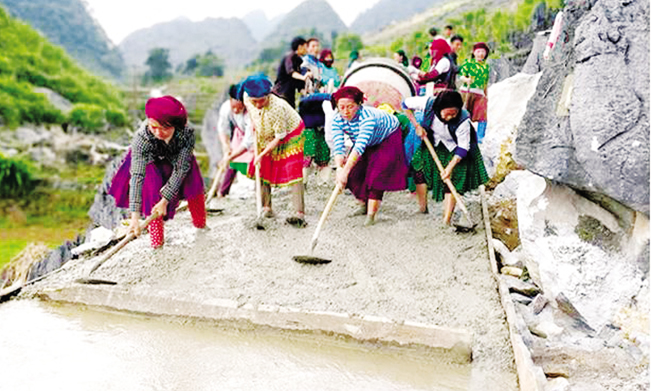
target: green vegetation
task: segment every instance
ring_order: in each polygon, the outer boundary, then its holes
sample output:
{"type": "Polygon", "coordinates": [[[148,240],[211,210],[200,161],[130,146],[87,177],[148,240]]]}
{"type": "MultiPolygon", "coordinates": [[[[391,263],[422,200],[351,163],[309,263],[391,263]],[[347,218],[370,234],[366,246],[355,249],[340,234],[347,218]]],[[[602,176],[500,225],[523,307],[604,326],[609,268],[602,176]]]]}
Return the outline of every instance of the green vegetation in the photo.
{"type": "Polygon", "coordinates": [[[4,9],[0,7],[0,82],[0,123],[13,128],[23,123],[44,123],[57,124],[70,123],[85,131],[99,131],[108,126],[123,126],[126,121],[126,113],[123,99],[118,90],[101,79],[90,74],[81,68],[61,48],[51,44],[29,26],[12,18],[4,9]],[[68,117],[51,104],[43,94],[34,92],[34,87],[46,87],[56,92],[76,105],[68,117]],[[86,110],[90,111],[82,116],[79,112],[86,110]],[[97,117],[101,113],[101,122],[97,117]]]}
{"type": "Polygon", "coordinates": [[[33,189],[35,185],[35,182],[30,171],[28,164],[20,160],[6,158],[0,153],[0,198],[21,197],[30,193],[33,189]]]}
{"type": "Polygon", "coordinates": [[[220,77],[224,75],[224,62],[215,54],[209,50],[203,55],[196,55],[187,61],[185,65],[182,69],[182,72],[187,75],[194,75],[200,77],[220,77]]]}
{"type": "Polygon", "coordinates": [[[170,80],[173,76],[171,72],[172,66],[169,60],[169,49],[161,48],[154,48],[149,51],[149,55],[145,63],[150,68],[145,74],[143,80],[145,84],[153,82],[154,83],[161,83],[170,80]]]}

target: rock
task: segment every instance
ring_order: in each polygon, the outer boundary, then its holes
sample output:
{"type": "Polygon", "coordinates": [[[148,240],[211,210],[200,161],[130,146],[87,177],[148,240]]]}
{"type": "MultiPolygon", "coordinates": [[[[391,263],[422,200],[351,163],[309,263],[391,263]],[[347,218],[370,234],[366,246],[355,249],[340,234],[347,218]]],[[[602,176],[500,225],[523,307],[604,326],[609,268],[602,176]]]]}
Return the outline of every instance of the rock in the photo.
{"type": "MultiPolygon", "coordinates": [[[[648,237],[648,230],[633,240],[636,231],[629,223],[563,185],[551,183],[547,180],[532,174],[522,178],[518,191],[517,209],[520,239],[526,252],[537,265],[541,286],[548,298],[556,298],[561,292],[592,328],[597,330],[611,322],[614,315],[621,307],[628,307],[649,273],[640,273],[639,258],[648,244],[644,237],[648,237]]],[[[640,226],[645,226],[646,222],[640,222],[640,226]]]]}
{"type": "MultiPolygon", "coordinates": [[[[528,57],[526,62],[521,71],[522,73],[529,74],[537,74],[543,70],[543,62],[544,64],[543,53],[545,48],[550,34],[549,30],[537,32],[533,42],[533,46],[531,52],[528,57]]],[[[545,3],[539,3],[543,5],[545,3]]]]}
{"type": "Polygon", "coordinates": [[[540,289],[533,284],[523,281],[511,276],[505,275],[501,275],[500,277],[506,284],[510,292],[515,292],[529,297],[533,297],[540,293],[540,289]]]}
{"type": "MultiPolygon", "coordinates": [[[[486,135],[480,147],[486,168],[490,177],[494,177],[498,171],[498,167],[507,167],[509,163],[514,164],[512,156],[515,152],[515,141],[518,127],[527,109],[527,102],[533,95],[542,73],[532,75],[519,73],[498,83],[490,85],[488,89],[488,110],[487,115],[488,123],[486,135]]],[[[500,175],[505,176],[509,172],[504,172],[500,175]]]]}
{"type": "Polygon", "coordinates": [[[222,103],[226,99],[219,99],[207,110],[204,116],[201,133],[201,138],[209,157],[209,171],[207,174],[212,177],[216,168],[217,163],[222,159],[222,151],[217,132],[217,127],[219,115],[219,111],[222,103]]]}
{"type": "Polygon", "coordinates": [[[111,230],[103,227],[99,227],[94,229],[88,234],[85,242],[79,246],[72,249],[71,251],[72,255],[80,255],[105,246],[112,240],[116,237],[115,233],[111,230]]]}
{"type": "Polygon", "coordinates": [[[512,76],[516,73],[518,68],[508,60],[500,57],[501,58],[488,58],[487,62],[490,68],[489,79],[489,85],[495,84],[512,76]]]}
{"type": "Polygon", "coordinates": [[[48,131],[43,128],[20,127],[14,132],[13,138],[18,141],[23,145],[30,146],[38,145],[42,145],[51,141],[51,135],[48,131]]]}
{"type": "Polygon", "coordinates": [[[514,277],[519,278],[523,275],[523,271],[521,268],[510,266],[506,266],[501,268],[500,272],[505,275],[513,276],[514,277]]]}
{"type": "Polygon", "coordinates": [[[563,12],[563,30],[549,60],[545,62],[542,76],[519,127],[516,142],[515,162],[542,176],[568,185],[575,189],[603,194],[637,211],[649,214],[649,2],[640,0],[621,2],[610,0],[597,0],[589,2],[571,1],[563,12]],[[561,100],[568,100],[570,111],[561,115],[556,111],[561,100]]]}
{"type": "MultiPolygon", "coordinates": [[[[501,241],[493,237],[492,242],[494,250],[499,254],[501,264],[503,265],[510,266],[521,265],[520,260],[510,252],[506,245],[501,241]]],[[[521,276],[521,269],[520,274],[521,276]]],[[[514,277],[520,277],[519,276],[514,277]]]]}
{"type": "Polygon", "coordinates": [[[65,263],[72,258],[71,249],[78,246],[83,240],[81,236],[79,236],[73,241],[68,241],[49,253],[47,257],[41,261],[33,264],[30,269],[28,281],[29,280],[37,278],[60,267],[65,263]]]}
{"type": "Polygon", "coordinates": [[[594,333],[596,331],[591,327],[590,327],[587,321],[565,295],[562,292],[557,295],[556,300],[559,309],[571,317],[576,322],[578,327],[590,333],[594,333]]]}
{"type": "Polygon", "coordinates": [[[510,296],[513,301],[524,305],[529,305],[532,301],[531,297],[527,296],[517,293],[511,293],[510,296]]]}
{"type": "Polygon", "coordinates": [[[570,389],[570,384],[568,380],[564,377],[555,377],[546,383],[544,391],[569,391],[570,389]]]}
{"type": "Polygon", "coordinates": [[[72,112],[73,105],[71,102],[56,92],[48,88],[42,87],[34,88],[34,92],[44,94],[50,103],[56,108],[62,112],[67,115],[71,110],[72,112]]]}
{"type": "Polygon", "coordinates": [[[548,302],[548,300],[541,294],[539,294],[533,299],[531,307],[534,314],[537,315],[541,313],[548,302]]]}
{"type": "Polygon", "coordinates": [[[116,228],[122,219],[128,217],[128,210],[122,209],[116,207],[114,198],[107,193],[112,180],[120,165],[124,157],[117,157],[108,166],[102,183],[98,189],[91,207],[88,213],[95,226],[101,226],[108,229],[116,228]]]}
{"type": "Polygon", "coordinates": [[[563,328],[550,321],[543,321],[545,322],[540,322],[529,327],[531,333],[540,337],[543,338],[553,337],[559,335],[563,332],[563,328]]]}
{"type": "Polygon", "coordinates": [[[50,147],[41,146],[37,147],[33,147],[28,150],[28,153],[31,159],[38,163],[43,165],[52,167],[56,166],[61,163],[56,154],[50,147]]]}
{"type": "Polygon", "coordinates": [[[517,192],[519,185],[521,177],[529,175],[525,170],[515,170],[508,173],[504,180],[496,186],[491,196],[497,199],[513,199],[517,198],[517,192]]]}

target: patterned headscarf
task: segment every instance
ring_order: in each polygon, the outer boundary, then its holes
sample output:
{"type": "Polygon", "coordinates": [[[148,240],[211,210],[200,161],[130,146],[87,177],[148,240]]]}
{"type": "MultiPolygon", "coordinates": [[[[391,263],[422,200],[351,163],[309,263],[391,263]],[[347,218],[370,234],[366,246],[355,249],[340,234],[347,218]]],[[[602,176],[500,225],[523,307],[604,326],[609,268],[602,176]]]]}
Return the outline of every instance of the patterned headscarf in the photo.
{"type": "Polygon", "coordinates": [[[435,115],[444,123],[449,121],[444,121],[441,115],[441,110],[448,108],[455,108],[459,111],[457,117],[461,114],[463,106],[463,100],[459,92],[451,90],[446,90],[448,91],[441,92],[435,99],[433,107],[435,115]]]}
{"type": "Polygon", "coordinates": [[[271,90],[273,84],[269,78],[262,73],[258,73],[250,76],[245,79],[242,83],[242,90],[247,93],[249,97],[256,98],[260,98],[265,96],[269,94],[271,90]]]}
{"type": "Polygon", "coordinates": [[[319,59],[319,61],[328,67],[331,67],[334,61],[334,56],[331,50],[329,49],[323,49],[320,54],[319,59]],[[331,60],[326,60],[326,56],[327,58],[329,54],[331,60]]]}
{"type": "Polygon", "coordinates": [[[146,116],[155,120],[160,124],[166,126],[173,126],[179,129],[185,127],[187,120],[187,112],[182,103],[172,96],[167,95],[157,98],[151,98],[146,102],[145,109],[146,116]]]}

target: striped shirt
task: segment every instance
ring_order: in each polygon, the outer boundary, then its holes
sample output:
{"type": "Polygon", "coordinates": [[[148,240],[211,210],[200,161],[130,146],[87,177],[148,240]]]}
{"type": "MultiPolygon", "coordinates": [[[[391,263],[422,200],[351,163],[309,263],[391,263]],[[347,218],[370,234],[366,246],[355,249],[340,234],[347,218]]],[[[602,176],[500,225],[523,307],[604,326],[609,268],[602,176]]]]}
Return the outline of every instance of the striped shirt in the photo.
{"type": "Polygon", "coordinates": [[[354,118],[349,122],[344,119],[340,113],[335,114],[332,124],[332,135],[334,143],[334,151],[335,155],[345,155],[344,135],[348,136],[354,144],[352,149],[361,156],[367,147],[379,144],[387,138],[395,131],[399,129],[399,121],[395,116],[373,107],[361,106],[354,118]]]}
{"type": "Polygon", "coordinates": [[[160,190],[161,196],[169,201],[177,196],[184,180],[191,167],[191,160],[195,142],[194,129],[186,125],[185,129],[176,129],[169,144],[156,138],[149,130],[146,119],[140,126],[133,139],[131,146],[131,152],[129,208],[131,212],[140,212],[142,201],[142,189],[144,181],[146,168],[148,164],[158,160],[166,159],[173,165],[173,171],[168,181],[160,190]]]}

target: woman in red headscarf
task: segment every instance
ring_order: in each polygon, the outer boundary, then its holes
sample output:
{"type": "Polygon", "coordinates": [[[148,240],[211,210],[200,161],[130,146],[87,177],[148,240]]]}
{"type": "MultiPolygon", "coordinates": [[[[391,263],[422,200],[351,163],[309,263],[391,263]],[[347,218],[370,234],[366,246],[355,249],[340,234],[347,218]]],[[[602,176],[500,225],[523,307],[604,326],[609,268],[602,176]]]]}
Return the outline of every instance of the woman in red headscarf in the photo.
{"type": "Polygon", "coordinates": [[[156,212],[161,216],[153,221],[149,226],[152,247],[157,248],[164,244],[163,221],[173,218],[180,199],[187,199],[194,227],[201,228],[206,227],[206,216],[203,181],[197,161],[193,154],[195,142],[194,129],[187,124],[187,112],[183,105],[171,95],[158,98],[152,98],[147,101],[145,108],[147,119],[141,124],[134,137],[130,148],[112,181],[109,193],[115,198],[117,207],[129,208],[131,215],[129,230],[137,236],[140,232],[139,220],[141,215],[148,216],[156,212]]]}
{"type": "Polygon", "coordinates": [[[427,72],[420,71],[418,83],[421,85],[427,85],[432,82],[432,88],[426,95],[438,95],[442,90],[455,90],[455,78],[454,69],[452,66],[452,59],[450,58],[451,48],[445,39],[438,38],[433,40],[430,46],[431,62],[431,66],[427,72]]]}
{"type": "Polygon", "coordinates": [[[397,191],[406,189],[406,181],[408,170],[400,128],[400,123],[397,117],[377,108],[362,105],[364,99],[363,92],[356,87],[347,86],[341,88],[333,94],[332,101],[337,110],[332,125],[335,162],[337,167],[336,180],[340,187],[350,189],[353,195],[364,204],[358,213],[367,215],[365,225],[373,225],[385,191],[397,191]],[[353,143],[352,150],[347,155],[344,140],[344,135],[348,136],[353,143]]]}

